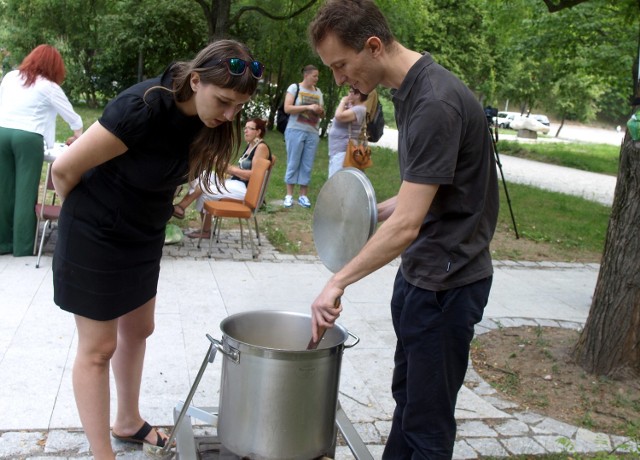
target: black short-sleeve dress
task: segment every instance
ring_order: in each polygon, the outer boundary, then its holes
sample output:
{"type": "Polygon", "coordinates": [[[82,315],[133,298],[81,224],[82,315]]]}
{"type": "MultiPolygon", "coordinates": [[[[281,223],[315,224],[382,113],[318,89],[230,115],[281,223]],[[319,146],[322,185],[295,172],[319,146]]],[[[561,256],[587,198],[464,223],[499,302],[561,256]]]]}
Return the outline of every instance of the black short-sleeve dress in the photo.
{"type": "Polygon", "coordinates": [[[177,107],[170,92],[162,89],[148,89],[159,86],[171,87],[171,74],[169,70],[160,77],[137,84],[126,90],[109,103],[99,121],[101,125],[120,139],[128,148],[127,152],[86,172],[81,181],[69,194],[63,204],[58,226],[58,236],[53,261],[54,301],[64,310],[96,320],[111,320],[138,308],[156,295],[166,224],[173,212],[172,200],[177,186],[185,182],[188,168],[188,153],[190,144],[203,125],[199,118],[185,116],[177,107]]]}

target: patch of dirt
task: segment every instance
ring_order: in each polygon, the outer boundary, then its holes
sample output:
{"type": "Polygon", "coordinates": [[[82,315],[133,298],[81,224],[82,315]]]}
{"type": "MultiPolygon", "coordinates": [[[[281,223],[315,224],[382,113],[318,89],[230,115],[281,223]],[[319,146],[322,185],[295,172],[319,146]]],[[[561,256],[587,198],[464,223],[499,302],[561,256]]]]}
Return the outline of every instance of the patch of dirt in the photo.
{"type": "Polygon", "coordinates": [[[538,262],[542,261],[555,262],[588,263],[600,263],[601,259],[601,252],[588,251],[578,248],[567,248],[557,245],[529,240],[521,237],[517,239],[513,230],[498,227],[491,242],[490,248],[493,260],[513,260],[538,262]]]}
{"type": "Polygon", "coordinates": [[[519,327],[515,328],[499,328],[476,337],[472,344],[471,357],[474,369],[487,382],[496,389],[502,398],[515,402],[522,408],[577,426],[594,431],[625,436],[640,436],[640,384],[637,380],[615,381],[587,374],[583,369],[573,362],[570,353],[579,336],[578,331],[563,328],[541,327],[519,327]]]}

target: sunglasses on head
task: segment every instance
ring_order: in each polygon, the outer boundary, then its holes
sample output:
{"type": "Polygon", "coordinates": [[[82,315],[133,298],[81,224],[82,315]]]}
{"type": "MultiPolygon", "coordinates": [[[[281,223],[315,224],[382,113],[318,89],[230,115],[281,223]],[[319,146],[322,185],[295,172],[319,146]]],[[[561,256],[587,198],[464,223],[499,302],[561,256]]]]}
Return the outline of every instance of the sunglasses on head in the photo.
{"type": "Polygon", "coordinates": [[[201,67],[209,67],[217,65],[224,62],[230,75],[239,76],[244,75],[247,69],[250,69],[251,75],[255,78],[259,80],[262,76],[265,68],[263,64],[258,61],[248,61],[238,58],[229,58],[225,59],[215,59],[205,62],[201,67]]]}

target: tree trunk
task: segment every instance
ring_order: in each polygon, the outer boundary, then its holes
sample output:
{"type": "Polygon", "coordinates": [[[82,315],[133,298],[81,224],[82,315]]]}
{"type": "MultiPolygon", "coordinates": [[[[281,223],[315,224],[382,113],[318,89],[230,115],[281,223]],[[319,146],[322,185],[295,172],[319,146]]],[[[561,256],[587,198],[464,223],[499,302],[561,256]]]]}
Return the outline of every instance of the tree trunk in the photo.
{"type": "Polygon", "coordinates": [[[141,46],[138,52],[138,58],[137,77],[137,81],[141,83],[144,79],[144,53],[142,48],[141,46]]]}
{"type": "Polygon", "coordinates": [[[563,113],[561,120],[560,126],[559,126],[557,131],[555,135],[556,139],[558,137],[564,125],[566,117],[563,113]]]}
{"type": "Polygon", "coordinates": [[[577,363],[589,373],[616,378],[626,378],[640,375],[640,267],[637,257],[640,251],[640,143],[632,141],[628,134],[621,149],[620,166],[612,209],[601,266],[588,319],[573,352],[573,356],[577,363]]]}
{"type": "Polygon", "coordinates": [[[210,38],[210,42],[221,39],[226,38],[228,34],[230,25],[229,18],[230,20],[231,0],[217,0],[217,5],[215,8],[215,14],[212,10],[212,16],[211,20],[214,26],[213,34],[210,38]]]}

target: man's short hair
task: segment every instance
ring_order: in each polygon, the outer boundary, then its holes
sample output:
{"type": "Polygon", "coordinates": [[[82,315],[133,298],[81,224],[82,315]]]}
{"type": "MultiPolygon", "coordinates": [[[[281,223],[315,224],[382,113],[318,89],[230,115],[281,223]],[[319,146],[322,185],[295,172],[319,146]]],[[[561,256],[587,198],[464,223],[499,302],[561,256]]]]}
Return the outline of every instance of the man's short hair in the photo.
{"type": "Polygon", "coordinates": [[[379,38],[385,46],[390,46],[395,39],[388,25],[386,18],[372,0],[328,0],[318,11],[314,19],[309,26],[308,31],[311,44],[314,50],[328,34],[333,33],[346,46],[358,52],[362,51],[366,42],[370,37],[375,36],[379,38]]]}
{"type": "Polygon", "coordinates": [[[303,76],[311,72],[318,70],[319,69],[315,66],[311,64],[307,65],[302,69],[303,76]]]}

